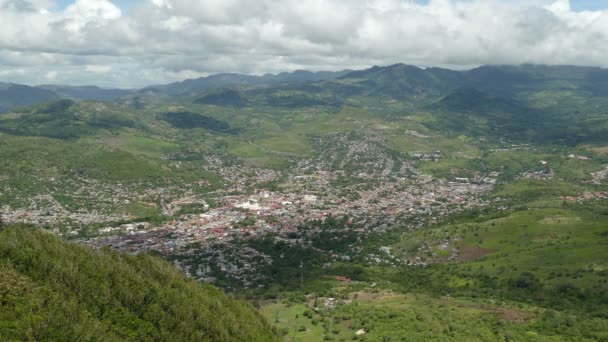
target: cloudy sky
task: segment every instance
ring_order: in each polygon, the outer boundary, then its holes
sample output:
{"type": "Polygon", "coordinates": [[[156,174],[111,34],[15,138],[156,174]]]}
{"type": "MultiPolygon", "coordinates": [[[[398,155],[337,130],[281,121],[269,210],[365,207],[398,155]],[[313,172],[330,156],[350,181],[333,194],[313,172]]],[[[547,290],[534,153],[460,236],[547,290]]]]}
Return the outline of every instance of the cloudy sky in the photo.
{"type": "Polygon", "coordinates": [[[608,67],[608,0],[300,0],[0,0],[0,81],[30,84],[90,84],[125,88],[170,82],[222,72],[258,74],[304,69],[313,70],[335,70],[393,64],[400,62],[422,66],[440,66],[461,69],[483,64],[509,64],[532,63],[586,65],[608,67]]]}

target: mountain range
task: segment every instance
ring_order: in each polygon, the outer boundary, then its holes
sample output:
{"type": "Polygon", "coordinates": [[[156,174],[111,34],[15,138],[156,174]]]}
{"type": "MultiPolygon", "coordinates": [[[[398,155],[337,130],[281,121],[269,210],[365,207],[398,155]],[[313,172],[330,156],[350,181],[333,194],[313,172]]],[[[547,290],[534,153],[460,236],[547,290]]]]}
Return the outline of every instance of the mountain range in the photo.
{"type": "MultiPolygon", "coordinates": [[[[15,107],[36,104],[59,99],[111,101],[127,97],[140,97],[149,94],[162,94],[168,98],[196,96],[206,92],[214,91],[216,93],[200,98],[201,102],[211,104],[215,103],[243,105],[244,98],[233,92],[222,95],[217,92],[223,88],[239,88],[247,90],[247,95],[255,96],[272,89],[283,88],[311,93],[324,92],[334,97],[357,96],[374,96],[389,97],[402,101],[422,102],[431,98],[450,95],[450,92],[457,90],[456,95],[464,93],[460,88],[477,90],[494,96],[511,97],[524,92],[540,89],[558,91],[573,91],[591,96],[602,96],[608,94],[608,69],[588,67],[528,65],[514,66],[484,66],[466,71],[457,71],[439,68],[428,68],[424,69],[409,65],[396,64],[391,66],[381,67],[375,66],[368,69],[355,71],[321,72],[299,71],[258,76],[228,73],[220,74],[163,85],[150,86],[140,89],[107,89],[94,86],[79,86],[53,85],[31,86],[8,83],[0,83],[0,112],[6,112],[15,107]]],[[[291,105],[297,105],[299,101],[291,101],[291,105]]]]}
{"type": "Polygon", "coordinates": [[[348,70],[337,72],[313,72],[300,70],[289,73],[271,74],[259,76],[225,73],[163,85],[150,86],[140,89],[110,89],[93,86],[46,85],[32,86],[10,83],[0,83],[0,113],[8,111],[14,107],[32,105],[59,99],[110,101],[116,100],[124,96],[149,92],[155,93],[159,92],[171,96],[185,96],[210,89],[227,86],[245,86],[299,82],[312,82],[338,78],[348,73],[348,70]]]}
{"type": "MultiPolygon", "coordinates": [[[[605,96],[608,92],[608,69],[588,67],[530,65],[510,66],[484,66],[465,71],[431,68],[424,69],[402,63],[384,67],[375,66],[366,70],[315,73],[306,71],[259,76],[232,74],[221,74],[169,84],[131,90],[105,89],[93,86],[82,87],[49,85],[34,87],[12,84],[0,84],[0,111],[9,111],[17,107],[48,102],[60,99],[106,101],[136,110],[152,110],[166,104],[190,104],[231,108],[268,108],[283,109],[324,108],[335,111],[346,106],[376,108],[386,115],[400,116],[417,112],[430,112],[438,119],[428,127],[450,134],[484,135],[497,135],[538,142],[558,141],[570,144],[601,140],[608,134],[608,127],[605,118],[608,102],[605,96]]],[[[95,119],[114,125],[121,115],[118,109],[109,121],[96,114],[95,119]]],[[[16,122],[0,122],[0,130],[14,132],[16,122]]]]}

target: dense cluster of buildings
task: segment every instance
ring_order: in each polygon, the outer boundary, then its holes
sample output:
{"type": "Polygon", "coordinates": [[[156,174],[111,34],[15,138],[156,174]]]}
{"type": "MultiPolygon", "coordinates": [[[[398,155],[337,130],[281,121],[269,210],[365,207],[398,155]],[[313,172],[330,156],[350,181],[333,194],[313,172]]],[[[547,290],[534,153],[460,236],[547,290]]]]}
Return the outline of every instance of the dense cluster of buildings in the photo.
{"type": "MultiPolygon", "coordinates": [[[[227,252],[233,240],[241,241],[271,234],[279,239],[288,236],[309,220],[322,220],[330,215],[334,217],[349,217],[352,224],[362,236],[371,232],[379,232],[396,227],[417,228],[440,221],[441,217],[466,209],[488,205],[484,197],[493,187],[493,182],[450,181],[420,174],[408,161],[396,159],[380,150],[373,140],[350,144],[346,138],[340,143],[335,141],[319,156],[298,162],[295,167],[283,173],[267,170],[233,166],[221,168],[219,159],[209,164],[227,180],[225,189],[212,193],[217,206],[200,213],[175,216],[172,221],[156,226],[137,224],[103,228],[99,237],[86,241],[95,248],[110,246],[123,252],[134,253],[155,250],[169,256],[180,256],[191,259],[193,255],[204,251],[208,260],[195,265],[182,263],[177,257],[175,262],[192,276],[204,281],[213,281],[218,268],[233,277],[241,280],[244,286],[256,281],[250,277],[257,267],[272,262],[267,256],[241,248],[227,252]],[[246,192],[254,184],[264,184],[270,181],[278,182],[278,188],[272,190],[262,187],[246,192]],[[208,259],[213,259],[216,270],[212,270],[208,259]],[[373,162],[365,157],[370,153],[374,155],[373,162]]],[[[379,251],[366,256],[369,263],[395,263],[400,262],[388,251],[379,251]]],[[[179,208],[180,201],[174,199],[172,209],[179,208]]],[[[346,261],[350,256],[335,256],[346,261]]]]}
{"type": "MultiPolygon", "coordinates": [[[[204,191],[211,185],[205,180],[185,184],[168,182],[128,184],[116,183],[109,186],[98,181],[76,177],[54,181],[45,194],[32,196],[26,209],[0,208],[4,221],[30,223],[50,228],[59,233],[74,235],[81,233],[84,224],[94,236],[82,241],[96,248],[109,246],[122,252],[135,254],[154,250],[170,258],[187,273],[203,281],[213,281],[219,270],[239,280],[244,287],[256,282],[255,268],[274,262],[270,257],[249,247],[230,248],[233,242],[268,236],[287,241],[309,220],[323,220],[327,217],[349,217],[349,223],[362,236],[395,228],[415,229],[439,222],[442,217],[467,209],[483,207],[490,204],[485,195],[491,191],[501,173],[496,171],[448,180],[422,174],[415,166],[416,160],[437,160],[442,158],[442,151],[418,152],[405,157],[389,150],[380,136],[352,132],[316,139],[316,153],[309,158],[294,159],[288,169],[280,171],[251,166],[227,156],[206,154],[195,150],[183,152],[197,155],[203,162],[204,171],[217,175],[225,182],[220,189],[204,191]],[[168,218],[155,223],[141,219],[137,221],[126,211],[116,210],[131,205],[150,209],[168,218]],[[71,208],[61,201],[61,194],[67,192],[77,199],[71,208]],[[187,263],[184,259],[207,258],[201,262],[187,263]],[[62,223],[64,230],[56,229],[62,223]]],[[[388,249],[367,253],[362,260],[374,264],[392,264],[403,262],[419,265],[426,262],[420,258],[400,260],[388,249]]],[[[553,171],[545,165],[539,170],[520,174],[519,178],[549,179],[554,177],[553,171]]],[[[458,255],[450,241],[443,241],[437,246],[427,246],[429,251],[445,249],[445,257],[453,259],[458,255]]],[[[578,201],[608,197],[606,193],[586,193],[578,197],[564,197],[563,200],[578,201]]],[[[608,176],[608,169],[594,174],[594,179],[600,180],[608,176]]],[[[309,236],[299,235],[298,242],[303,244],[317,232],[311,231],[309,236]]],[[[350,255],[334,255],[338,260],[350,260],[350,255]]],[[[417,131],[407,131],[408,135],[421,136],[417,131]]],[[[181,156],[175,155],[167,158],[177,161],[181,156]]],[[[526,149],[526,146],[512,146],[512,149],[526,149]]]]}

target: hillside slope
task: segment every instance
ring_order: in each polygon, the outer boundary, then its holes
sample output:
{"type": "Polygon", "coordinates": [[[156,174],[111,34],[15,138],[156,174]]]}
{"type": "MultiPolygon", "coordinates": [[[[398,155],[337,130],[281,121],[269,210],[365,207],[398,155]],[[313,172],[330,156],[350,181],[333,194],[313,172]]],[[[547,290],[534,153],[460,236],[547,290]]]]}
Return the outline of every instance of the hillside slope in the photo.
{"type": "Polygon", "coordinates": [[[78,100],[112,101],[124,96],[131,94],[134,91],[126,89],[109,89],[96,86],[78,86],[56,85],[43,85],[36,88],[43,89],[54,92],[63,98],[78,100]]]}
{"type": "Polygon", "coordinates": [[[230,86],[276,85],[290,83],[315,82],[334,79],[347,74],[349,70],[333,72],[313,72],[300,70],[289,73],[285,72],[276,75],[268,74],[261,76],[248,75],[232,73],[222,73],[195,79],[189,79],[179,82],[163,85],[149,86],[141,90],[145,91],[154,90],[173,96],[186,96],[189,94],[230,86]]]}
{"type": "Polygon", "coordinates": [[[54,92],[44,89],[23,85],[8,83],[0,83],[0,113],[8,111],[17,106],[25,106],[49,101],[59,99],[59,96],[54,92]]]}
{"type": "Polygon", "coordinates": [[[272,341],[277,339],[271,327],[248,305],[227,297],[217,289],[185,279],[175,268],[163,261],[146,255],[134,256],[121,255],[107,251],[97,252],[84,247],[64,242],[50,234],[27,228],[7,228],[0,232],[0,340],[28,340],[185,341],[272,341]]]}

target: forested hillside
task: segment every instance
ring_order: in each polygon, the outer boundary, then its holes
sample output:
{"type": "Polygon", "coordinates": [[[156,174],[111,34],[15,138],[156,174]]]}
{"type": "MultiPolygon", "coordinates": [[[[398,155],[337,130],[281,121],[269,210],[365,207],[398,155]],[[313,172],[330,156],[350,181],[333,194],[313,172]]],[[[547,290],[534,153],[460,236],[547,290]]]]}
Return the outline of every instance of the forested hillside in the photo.
{"type": "Polygon", "coordinates": [[[109,251],[95,252],[83,246],[67,243],[48,233],[24,227],[3,229],[0,233],[0,340],[82,341],[86,340],[129,341],[272,341],[277,339],[272,329],[252,307],[224,295],[220,290],[184,278],[174,267],[162,260],[145,255],[131,256],[109,251]]]}

